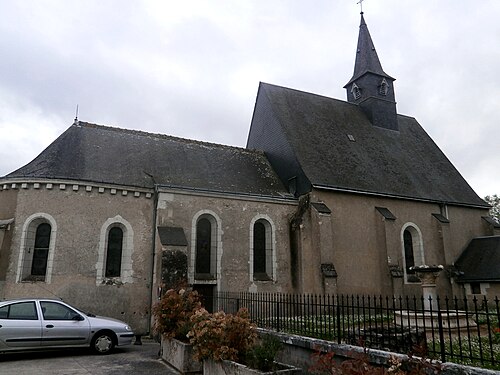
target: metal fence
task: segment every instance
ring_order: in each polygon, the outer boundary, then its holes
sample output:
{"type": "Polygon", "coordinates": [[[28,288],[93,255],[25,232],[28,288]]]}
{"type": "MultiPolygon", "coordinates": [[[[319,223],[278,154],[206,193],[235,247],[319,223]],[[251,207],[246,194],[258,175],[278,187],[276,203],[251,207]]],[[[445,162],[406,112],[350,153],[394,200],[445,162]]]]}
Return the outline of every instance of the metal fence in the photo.
{"type": "Polygon", "coordinates": [[[260,327],[282,332],[323,339],[340,343],[346,343],[407,354],[415,353],[416,348],[430,358],[476,366],[500,369],[500,331],[499,326],[500,314],[498,297],[492,300],[459,298],[427,299],[420,297],[396,297],[341,295],[307,295],[272,293],[249,293],[219,292],[211,300],[215,309],[223,310],[227,313],[234,313],[241,308],[247,308],[253,321],[260,327]]]}

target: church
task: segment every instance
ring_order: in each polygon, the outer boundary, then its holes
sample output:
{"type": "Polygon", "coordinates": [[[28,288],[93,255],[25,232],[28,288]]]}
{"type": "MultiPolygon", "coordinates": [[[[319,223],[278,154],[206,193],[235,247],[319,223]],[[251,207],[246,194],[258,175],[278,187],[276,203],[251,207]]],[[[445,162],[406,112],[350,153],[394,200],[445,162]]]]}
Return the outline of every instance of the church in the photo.
{"type": "Polygon", "coordinates": [[[420,295],[422,286],[412,267],[420,265],[440,265],[444,267],[437,280],[438,294],[458,296],[500,294],[500,267],[491,267],[492,259],[500,260],[500,227],[488,215],[489,205],[480,198],[415,119],[397,112],[393,77],[384,72],[362,13],[353,75],[345,85],[347,100],[340,100],[266,83],[259,84],[246,149],[94,124],[77,120],[30,163],[0,178],[0,299],[31,296],[60,298],[84,310],[129,321],[137,335],[150,332],[151,309],[163,289],[184,281],[207,296],[219,291],[393,295],[420,295]]]}

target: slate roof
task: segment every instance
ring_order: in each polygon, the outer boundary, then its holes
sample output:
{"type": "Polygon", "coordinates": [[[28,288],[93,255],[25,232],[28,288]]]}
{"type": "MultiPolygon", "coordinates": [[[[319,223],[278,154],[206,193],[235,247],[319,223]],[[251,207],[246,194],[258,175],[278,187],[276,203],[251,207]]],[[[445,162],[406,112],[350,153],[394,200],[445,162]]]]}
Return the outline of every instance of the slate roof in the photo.
{"type": "Polygon", "coordinates": [[[160,226],[157,228],[160,239],[161,244],[165,246],[187,246],[188,244],[184,231],[183,227],[162,226],[164,227],[160,226]]]}
{"type": "Polygon", "coordinates": [[[368,29],[363,15],[361,15],[361,19],[358,40],[353,78],[344,86],[344,88],[357,79],[367,73],[373,73],[388,78],[393,81],[396,80],[384,72],[379,59],[373,42],[368,29]]]}
{"type": "Polygon", "coordinates": [[[307,191],[307,184],[324,188],[454,204],[489,207],[472,189],[448,159],[414,118],[398,115],[399,131],[390,130],[373,126],[358,105],[327,97],[265,83],[260,83],[247,148],[264,150],[284,183],[289,179],[295,177],[302,180],[297,182],[301,194],[307,191]]]}
{"type": "Polygon", "coordinates": [[[279,197],[290,196],[286,191],[262,152],[144,132],[97,125],[80,121],[72,125],[58,138],[30,163],[4,177],[5,178],[40,179],[66,179],[113,184],[145,188],[154,187],[152,175],[157,184],[184,188],[243,194],[259,195],[279,197]]]}
{"type": "Polygon", "coordinates": [[[461,274],[456,281],[463,282],[498,281],[500,281],[500,236],[491,236],[489,237],[482,237],[473,239],[455,263],[455,266],[461,274]]]}

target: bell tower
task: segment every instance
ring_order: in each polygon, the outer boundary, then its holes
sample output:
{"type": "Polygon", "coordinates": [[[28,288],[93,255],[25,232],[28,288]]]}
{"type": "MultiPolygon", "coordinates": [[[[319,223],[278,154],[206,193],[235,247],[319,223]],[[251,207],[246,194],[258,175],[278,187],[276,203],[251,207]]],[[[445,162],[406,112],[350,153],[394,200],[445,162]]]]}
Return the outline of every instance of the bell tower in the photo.
{"type": "Polygon", "coordinates": [[[367,115],[373,125],[382,128],[393,130],[398,130],[398,126],[394,88],[393,84],[395,79],[388,75],[383,70],[373,43],[362,12],[361,17],[355,63],[354,72],[352,77],[348,83],[344,86],[347,92],[347,101],[359,105],[367,115]]]}

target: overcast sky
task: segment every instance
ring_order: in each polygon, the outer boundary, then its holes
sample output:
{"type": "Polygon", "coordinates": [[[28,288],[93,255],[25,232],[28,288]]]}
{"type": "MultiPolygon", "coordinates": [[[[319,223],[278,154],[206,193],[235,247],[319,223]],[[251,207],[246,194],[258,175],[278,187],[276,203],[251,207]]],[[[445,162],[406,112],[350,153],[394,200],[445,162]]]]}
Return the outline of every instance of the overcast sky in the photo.
{"type": "MultiPolygon", "coordinates": [[[[29,162],[72,124],[78,103],[80,120],[95,123],[245,147],[259,81],[280,85],[345,100],[344,84],[352,77],[360,16],[357,0],[219,0],[215,1],[37,0],[0,0],[0,177],[29,162]]],[[[498,114],[500,99],[500,0],[364,0],[363,7],[366,21],[385,72],[394,77],[398,112],[416,118],[480,196],[500,193],[500,121],[498,114]]]]}

